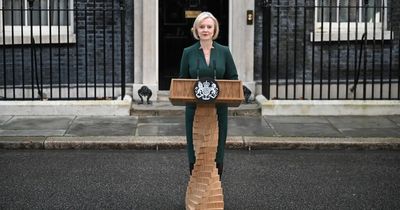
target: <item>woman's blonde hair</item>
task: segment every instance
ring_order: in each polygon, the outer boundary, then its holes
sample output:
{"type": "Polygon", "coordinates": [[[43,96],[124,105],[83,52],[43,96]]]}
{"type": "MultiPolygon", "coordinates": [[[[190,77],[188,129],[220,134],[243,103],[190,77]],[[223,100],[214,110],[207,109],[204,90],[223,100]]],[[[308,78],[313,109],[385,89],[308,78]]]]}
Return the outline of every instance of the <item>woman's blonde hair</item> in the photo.
{"type": "Polygon", "coordinates": [[[196,18],[193,24],[193,26],[191,30],[193,35],[196,40],[199,40],[199,36],[198,36],[196,28],[203,20],[207,18],[211,18],[214,22],[215,27],[214,30],[214,34],[212,38],[214,40],[218,37],[219,33],[219,24],[217,19],[209,12],[201,12],[196,18]]]}

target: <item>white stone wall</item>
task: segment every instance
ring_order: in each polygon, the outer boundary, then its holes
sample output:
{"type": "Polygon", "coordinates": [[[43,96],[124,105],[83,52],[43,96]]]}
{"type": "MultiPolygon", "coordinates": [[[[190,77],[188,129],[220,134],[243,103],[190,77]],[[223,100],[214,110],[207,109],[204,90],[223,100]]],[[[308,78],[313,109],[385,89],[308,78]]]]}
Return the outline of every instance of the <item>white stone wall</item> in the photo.
{"type": "Polygon", "coordinates": [[[134,100],[140,100],[137,92],[144,84],[153,91],[152,99],[156,99],[158,90],[158,45],[158,30],[159,26],[158,21],[158,0],[134,0],[134,10],[135,28],[134,37],[135,43],[134,64],[135,62],[134,72],[133,97],[134,100]]]}

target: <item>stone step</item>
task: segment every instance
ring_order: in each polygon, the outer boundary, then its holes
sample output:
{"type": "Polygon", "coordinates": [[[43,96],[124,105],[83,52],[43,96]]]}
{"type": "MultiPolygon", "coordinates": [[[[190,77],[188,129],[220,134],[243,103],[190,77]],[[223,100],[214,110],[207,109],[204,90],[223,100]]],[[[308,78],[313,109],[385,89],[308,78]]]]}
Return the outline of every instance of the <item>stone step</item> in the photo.
{"type": "Polygon", "coordinates": [[[169,116],[184,115],[185,109],[183,106],[174,106],[168,101],[155,101],[157,102],[152,102],[152,104],[139,104],[135,102],[132,103],[131,110],[131,115],[146,116],[169,116]]]}
{"type": "Polygon", "coordinates": [[[157,96],[157,101],[160,102],[168,102],[169,100],[169,91],[158,91],[157,96]]]}
{"type": "MultiPolygon", "coordinates": [[[[136,101],[132,102],[131,110],[130,114],[140,116],[183,116],[185,112],[185,106],[174,106],[168,101],[153,101],[152,104],[138,104],[136,101]]],[[[253,102],[248,104],[242,104],[238,107],[228,107],[229,112],[229,116],[261,116],[261,108],[257,103],[253,102]]]]}

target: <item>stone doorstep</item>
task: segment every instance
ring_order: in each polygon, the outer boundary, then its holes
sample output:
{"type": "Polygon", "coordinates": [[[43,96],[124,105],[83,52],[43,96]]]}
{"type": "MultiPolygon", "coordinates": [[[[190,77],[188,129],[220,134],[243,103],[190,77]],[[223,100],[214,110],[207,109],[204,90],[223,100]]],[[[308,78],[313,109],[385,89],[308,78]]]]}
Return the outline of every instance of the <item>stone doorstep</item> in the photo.
{"type": "MultiPolygon", "coordinates": [[[[148,116],[175,116],[180,115],[180,116],[184,115],[185,111],[185,106],[174,106],[168,101],[158,101],[151,104],[137,104],[137,102],[132,102],[131,115],[148,116]]],[[[261,112],[260,106],[256,103],[249,104],[243,104],[238,107],[228,107],[228,116],[260,116],[261,112]]]]}

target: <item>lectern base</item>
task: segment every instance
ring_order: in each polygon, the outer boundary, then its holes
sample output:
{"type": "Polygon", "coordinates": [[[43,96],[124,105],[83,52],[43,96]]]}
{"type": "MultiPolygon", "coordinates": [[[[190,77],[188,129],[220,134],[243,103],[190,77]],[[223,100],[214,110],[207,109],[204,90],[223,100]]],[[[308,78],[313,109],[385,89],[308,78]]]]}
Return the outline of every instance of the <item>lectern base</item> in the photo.
{"type": "Polygon", "coordinates": [[[224,209],[223,193],[220,179],[215,161],[218,143],[218,121],[215,104],[198,104],[196,110],[193,125],[193,141],[196,158],[196,162],[187,188],[186,197],[186,210],[224,209]]]}
{"type": "Polygon", "coordinates": [[[170,100],[173,105],[184,105],[193,103],[197,104],[193,125],[193,143],[195,152],[196,160],[187,189],[186,196],[186,209],[224,209],[223,193],[219,176],[215,161],[218,143],[218,119],[215,104],[223,104],[236,107],[239,106],[244,99],[242,82],[239,80],[217,80],[219,88],[219,94],[214,102],[209,104],[199,103],[194,95],[193,88],[197,80],[195,79],[172,79],[170,89],[170,100]]]}

